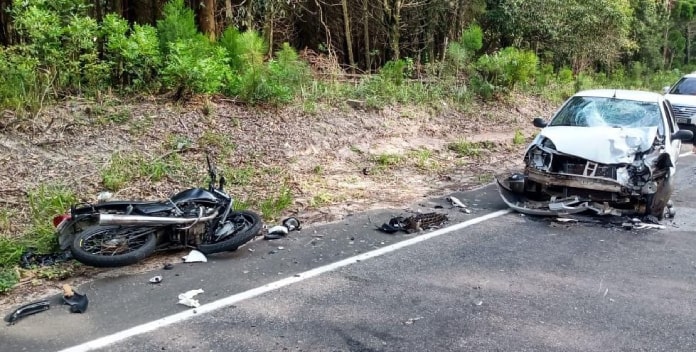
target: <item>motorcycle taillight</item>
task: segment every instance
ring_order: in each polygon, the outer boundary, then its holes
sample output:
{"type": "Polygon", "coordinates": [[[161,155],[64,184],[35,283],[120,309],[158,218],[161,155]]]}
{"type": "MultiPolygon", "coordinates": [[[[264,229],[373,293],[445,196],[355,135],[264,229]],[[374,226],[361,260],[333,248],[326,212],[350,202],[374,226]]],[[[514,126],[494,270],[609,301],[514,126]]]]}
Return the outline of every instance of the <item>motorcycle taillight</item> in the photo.
{"type": "Polygon", "coordinates": [[[71,219],[71,215],[67,214],[62,214],[54,217],[52,221],[54,226],[54,227],[58,228],[63,222],[71,219]]]}

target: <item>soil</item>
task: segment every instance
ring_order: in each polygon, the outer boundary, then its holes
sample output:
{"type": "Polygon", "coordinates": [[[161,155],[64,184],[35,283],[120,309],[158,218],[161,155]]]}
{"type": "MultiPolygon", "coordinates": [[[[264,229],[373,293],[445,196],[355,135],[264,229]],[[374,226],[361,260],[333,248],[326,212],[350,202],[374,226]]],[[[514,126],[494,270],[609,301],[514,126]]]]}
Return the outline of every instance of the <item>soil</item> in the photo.
{"type": "MultiPolygon", "coordinates": [[[[434,107],[390,106],[379,110],[369,109],[359,102],[347,102],[304,109],[297,107],[277,109],[242,106],[222,98],[194,99],[183,104],[161,97],[120,100],[111,96],[96,100],[72,100],[50,107],[31,117],[20,117],[6,110],[0,120],[0,210],[13,215],[10,223],[0,222],[0,236],[14,236],[29,230],[30,219],[27,192],[41,185],[63,185],[71,189],[84,202],[94,202],[99,192],[105,190],[101,175],[114,155],[142,155],[151,160],[165,160],[177,155],[184,167],[170,172],[161,180],[139,177],[113,193],[116,199],[161,199],[185,188],[202,184],[206,177],[205,150],[209,151],[220,169],[235,175],[226,190],[258,212],[263,200],[277,198],[285,186],[292,196],[293,203],[280,213],[265,217],[269,225],[286,216],[297,216],[305,227],[338,220],[352,213],[371,209],[404,207],[425,196],[439,196],[492,182],[493,175],[520,167],[523,148],[537,130],[531,124],[533,117],[550,115],[554,106],[545,101],[517,95],[493,103],[473,102],[464,110],[442,105],[434,107]],[[463,155],[449,149],[448,144],[462,141],[481,147],[477,151],[463,155]],[[526,138],[525,143],[512,143],[517,130],[526,138]]],[[[99,277],[124,275],[158,268],[168,257],[159,257],[126,268],[98,269],[77,265],[70,268],[70,277],[63,280],[39,278],[35,271],[22,271],[22,282],[10,293],[0,297],[0,310],[35,297],[57,292],[64,282],[75,284],[99,277]]]]}

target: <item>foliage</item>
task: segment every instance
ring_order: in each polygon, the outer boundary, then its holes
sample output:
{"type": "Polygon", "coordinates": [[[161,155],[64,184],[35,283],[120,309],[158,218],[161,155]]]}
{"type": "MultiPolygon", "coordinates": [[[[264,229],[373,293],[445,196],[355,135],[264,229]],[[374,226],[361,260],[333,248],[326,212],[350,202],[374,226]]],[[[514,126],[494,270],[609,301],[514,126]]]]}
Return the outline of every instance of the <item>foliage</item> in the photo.
{"type": "Polygon", "coordinates": [[[170,45],[179,41],[184,41],[198,39],[203,36],[198,31],[195,21],[195,16],[193,10],[184,5],[184,0],[170,0],[164,5],[162,13],[163,19],[157,21],[157,31],[159,35],[160,51],[165,55],[169,53],[170,45]]]}
{"type": "Polygon", "coordinates": [[[32,227],[29,234],[24,237],[25,245],[34,249],[39,253],[52,253],[56,248],[57,240],[52,222],[53,217],[66,211],[77,201],[77,198],[71,190],[61,185],[42,185],[30,191],[28,195],[31,214],[32,227]]]}
{"type": "Polygon", "coordinates": [[[0,108],[4,107],[8,107],[20,110],[27,108],[31,110],[37,110],[33,106],[40,104],[37,100],[42,91],[42,86],[41,75],[38,75],[38,60],[32,57],[28,57],[17,52],[16,48],[4,49],[0,46],[0,108]],[[36,99],[29,99],[33,97],[36,99]]]}
{"type": "Polygon", "coordinates": [[[135,89],[146,87],[153,83],[162,62],[159,46],[159,42],[156,30],[152,26],[135,24],[131,31],[127,22],[123,19],[114,14],[109,14],[104,18],[102,29],[105,39],[104,53],[111,71],[113,83],[123,85],[132,85],[135,89]]]}
{"type": "Polygon", "coordinates": [[[486,82],[493,86],[493,90],[500,90],[504,91],[512,89],[515,85],[528,83],[536,75],[537,71],[538,58],[533,52],[519,49],[512,47],[508,47],[491,55],[485,54],[480,57],[476,63],[476,69],[483,80],[480,85],[485,86],[482,82],[486,82]]]}
{"type": "Polygon", "coordinates": [[[268,198],[262,201],[259,205],[259,209],[263,217],[268,220],[273,220],[279,217],[282,211],[289,207],[293,201],[293,196],[291,191],[288,187],[283,186],[277,196],[268,198]]]}
{"type": "MultiPolygon", "coordinates": [[[[0,267],[0,293],[4,293],[10,291],[19,281],[19,274],[16,269],[12,268],[4,268],[0,267]]],[[[2,253],[1,249],[0,253],[2,253]]]]}
{"type": "Polygon", "coordinates": [[[182,164],[178,154],[174,153],[162,158],[147,157],[140,154],[134,154],[126,155],[120,152],[115,152],[111,157],[110,162],[100,171],[102,182],[105,188],[113,191],[121,189],[124,185],[133,180],[138,179],[146,179],[151,182],[157,182],[172,174],[182,170],[182,164]]]}
{"type": "Polygon", "coordinates": [[[212,93],[219,92],[223,86],[224,80],[228,75],[229,67],[226,62],[226,53],[224,48],[212,44],[204,37],[194,39],[179,40],[171,44],[163,69],[161,70],[162,80],[165,87],[174,89],[179,92],[212,93]]]}

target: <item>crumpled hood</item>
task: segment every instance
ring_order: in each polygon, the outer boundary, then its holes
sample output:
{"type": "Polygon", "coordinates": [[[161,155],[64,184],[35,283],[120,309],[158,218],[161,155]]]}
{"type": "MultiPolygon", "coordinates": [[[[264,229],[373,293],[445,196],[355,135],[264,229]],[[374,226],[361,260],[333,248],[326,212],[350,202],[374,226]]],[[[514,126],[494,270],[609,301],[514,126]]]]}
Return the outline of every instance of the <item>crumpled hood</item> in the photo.
{"type": "Polygon", "coordinates": [[[556,151],[602,164],[632,163],[636,153],[649,150],[657,135],[657,127],[616,128],[607,126],[591,127],[561,126],[545,127],[534,140],[531,145],[539,144],[543,136],[550,139],[556,147],[556,151]]]}

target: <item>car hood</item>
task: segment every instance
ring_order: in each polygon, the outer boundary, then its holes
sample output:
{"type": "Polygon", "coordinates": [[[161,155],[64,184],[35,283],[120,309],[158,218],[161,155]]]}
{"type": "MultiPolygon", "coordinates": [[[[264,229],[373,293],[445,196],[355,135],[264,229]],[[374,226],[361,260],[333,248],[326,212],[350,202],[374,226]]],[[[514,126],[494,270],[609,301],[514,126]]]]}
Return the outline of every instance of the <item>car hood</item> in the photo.
{"type": "Polygon", "coordinates": [[[674,94],[666,94],[665,97],[672,105],[679,105],[696,106],[696,96],[692,95],[674,94]]]}
{"type": "Polygon", "coordinates": [[[610,164],[629,163],[633,162],[636,153],[646,151],[650,149],[657,135],[657,127],[623,128],[618,128],[606,126],[596,127],[554,126],[544,128],[531,144],[539,144],[544,137],[550,139],[555,146],[557,151],[561,153],[574,156],[602,164],[610,164]]]}

